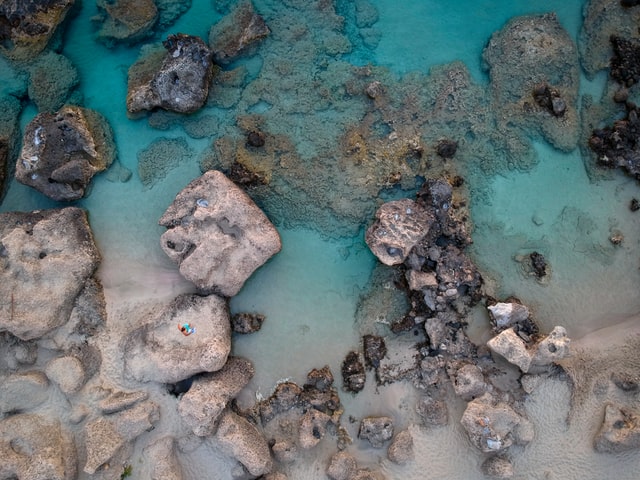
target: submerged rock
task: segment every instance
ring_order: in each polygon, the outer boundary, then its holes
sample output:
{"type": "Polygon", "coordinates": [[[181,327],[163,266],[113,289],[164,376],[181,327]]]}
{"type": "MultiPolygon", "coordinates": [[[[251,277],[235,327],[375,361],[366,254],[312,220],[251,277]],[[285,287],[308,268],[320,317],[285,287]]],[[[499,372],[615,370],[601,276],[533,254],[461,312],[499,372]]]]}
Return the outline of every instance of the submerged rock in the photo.
{"type": "Polygon", "coordinates": [[[403,464],[413,460],[414,459],[413,436],[409,430],[404,430],[396,434],[388,448],[387,455],[390,461],[399,464],[403,464]]]}
{"type": "Polygon", "coordinates": [[[594,440],[594,446],[597,451],[603,453],[618,453],[640,448],[640,416],[638,413],[617,405],[611,404],[606,404],[603,423],[594,440]]]}
{"type": "Polygon", "coordinates": [[[179,296],[153,318],[148,319],[147,323],[132,331],[123,341],[122,348],[125,365],[125,372],[131,377],[143,382],[152,381],[167,383],[175,383],[200,372],[214,372],[220,370],[225,364],[231,348],[231,333],[228,310],[225,300],[215,295],[203,296],[186,294],[179,296]],[[178,327],[185,322],[196,329],[190,336],[183,336],[178,327]]]}
{"type": "Polygon", "coordinates": [[[481,467],[484,474],[490,477],[498,479],[506,479],[514,477],[514,469],[512,464],[509,459],[503,456],[492,456],[483,462],[481,467]]]}
{"type": "Polygon", "coordinates": [[[393,437],[394,430],[393,419],[386,416],[375,417],[377,416],[372,416],[363,418],[360,424],[358,435],[360,439],[368,440],[371,445],[376,448],[380,448],[393,437]]]}
{"type": "Polygon", "coordinates": [[[376,369],[380,366],[380,361],[384,358],[387,353],[387,348],[383,337],[375,335],[363,335],[363,346],[365,363],[368,367],[376,369]]]}
{"type": "Polygon", "coordinates": [[[179,265],[180,273],[204,292],[216,292],[225,296],[235,296],[253,272],[281,249],[281,241],[278,232],[265,215],[241,189],[218,171],[208,171],[181,191],[158,222],[169,229],[161,237],[162,248],[172,260],[179,265]]]}
{"type": "Polygon", "coordinates": [[[16,179],[20,182],[36,189],[53,200],[60,201],[78,200],[84,196],[93,176],[109,167],[116,157],[116,151],[111,129],[105,118],[95,111],[75,106],[65,106],[55,113],[44,112],[36,116],[27,126],[24,134],[22,150],[16,165],[16,179]]]}
{"type": "Polygon", "coordinates": [[[192,386],[180,399],[178,405],[178,412],[184,421],[193,431],[196,436],[207,436],[213,434],[217,427],[217,421],[230,400],[234,398],[253,376],[254,368],[250,361],[239,357],[230,357],[224,367],[218,371],[200,376],[194,380],[192,386]]]}
{"type": "Polygon", "coordinates": [[[24,340],[39,338],[69,321],[76,299],[98,267],[100,259],[85,212],[75,207],[26,213],[14,212],[0,214],[0,300],[0,330],[6,330],[24,340]]]}
{"type": "Polygon", "coordinates": [[[150,464],[150,480],[180,480],[184,479],[181,465],[176,450],[176,443],[173,437],[167,436],[161,438],[143,449],[143,458],[150,464]]]}
{"type": "Polygon", "coordinates": [[[109,45],[122,42],[129,43],[134,43],[151,34],[152,29],[158,18],[158,8],[153,0],[97,0],[96,3],[99,13],[97,17],[92,18],[92,22],[102,22],[96,36],[98,40],[109,45]]]}
{"type": "Polygon", "coordinates": [[[213,53],[214,60],[218,63],[224,65],[232,62],[254,45],[269,35],[270,31],[263,18],[255,12],[251,0],[244,0],[230,13],[212,27],[209,34],[209,45],[213,53]]]}
{"type": "Polygon", "coordinates": [[[158,51],[152,52],[132,65],[128,77],[127,111],[132,114],[157,108],[183,113],[191,113],[201,108],[206,101],[213,72],[213,65],[211,59],[211,52],[204,42],[198,37],[183,34],[169,35],[163,44],[167,51],[164,55],[158,51]]]}
{"type": "Polygon", "coordinates": [[[242,313],[232,315],[231,322],[232,328],[235,333],[245,334],[252,333],[259,331],[265,319],[265,316],[260,314],[242,313]]]}
{"type": "Polygon", "coordinates": [[[73,480],[77,478],[77,455],[71,434],[64,429],[57,420],[48,419],[40,415],[28,414],[17,414],[0,420],[0,478],[63,480],[73,480]]]}
{"type": "Polygon", "coordinates": [[[74,0],[16,0],[0,2],[0,52],[11,59],[20,61],[32,59],[44,50],[58,28],[63,22],[74,4],[74,0]]]}
{"type": "Polygon", "coordinates": [[[357,470],[357,462],[354,456],[344,451],[339,451],[332,456],[326,470],[326,473],[329,478],[333,480],[350,480],[357,470]]]}
{"type": "Polygon", "coordinates": [[[361,361],[359,354],[353,351],[348,353],[342,364],[341,373],[342,371],[343,385],[344,389],[349,392],[356,393],[362,390],[365,387],[366,377],[364,365],[361,361]]]}
{"type": "Polygon", "coordinates": [[[50,395],[49,382],[46,376],[41,372],[34,370],[29,372],[13,374],[2,378],[2,382],[0,385],[0,414],[12,413],[26,410],[34,408],[40,405],[46,401],[50,395]]]}

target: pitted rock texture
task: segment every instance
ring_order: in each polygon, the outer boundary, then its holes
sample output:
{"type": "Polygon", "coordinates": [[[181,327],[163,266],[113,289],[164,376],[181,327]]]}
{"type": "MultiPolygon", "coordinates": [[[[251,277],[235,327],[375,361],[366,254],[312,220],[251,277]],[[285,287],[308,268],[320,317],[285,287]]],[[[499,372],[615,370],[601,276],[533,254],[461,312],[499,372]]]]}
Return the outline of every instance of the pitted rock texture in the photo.
{"type": "Polygon", "coordinates": [[[132,114],[159,108],[180,113],[191,113],[201,108],[206,101],[213,72],[211,52],[205,43],[198,37],[182,34],[170,35],[163,44],[167,52],[154,51],[136,62],[129,70],[127,102],[127,111],[132,114]]]}
{"type": "Polygon", "coordinates": [[[100,259],[85,212],[75,207],[61,209],[29,212],[12,212],[0,214],[0,330],[6,330],[24,340],[39,338],[64,324],[69,320],[76,299],[98,267],[100,259]]]}
{"type": "Polygon", "coordinates": [[[161,236],[161,245],[166,254],[179,265],[180,273],[204,292],[215,292],[228,297],[236,295],[253,272],[281,249],[281,241],[278,232],[265,215],[245,193],[219,171],[208,171],[181,191],[158,222],[169,229],[161,236]]]}
{"type": "Polygon", "coordinates": [[[16,164],[16,179],[26,185],[31,186],[55,201],[71,201],[80,199],[85,195],[92,177],[97,173],[107,169],[116,158],[116,150],[111,129],[105,118],[95,111],[75,106],[65,106],[55,113],[40,113],[26,127],[20,156],[16,164]]]}
{"type": "Polygon", "coordinates": [[[133,43],[151,34],[151,30],[158,18],[158,8],[153,0],[98,0],[95,2],[101,15],[94,22],[99,19],[103,22],[97,34],[98,39],[108,44],[119,42],[133,43]]]}

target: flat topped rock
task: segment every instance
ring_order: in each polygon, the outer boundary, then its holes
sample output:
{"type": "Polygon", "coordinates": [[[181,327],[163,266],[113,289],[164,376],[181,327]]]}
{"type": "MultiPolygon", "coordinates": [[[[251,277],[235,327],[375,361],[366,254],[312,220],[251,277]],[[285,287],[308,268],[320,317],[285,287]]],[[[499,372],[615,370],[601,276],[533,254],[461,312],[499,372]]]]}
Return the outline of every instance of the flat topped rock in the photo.
{"type": "Polygon", "coordinates": [[[38,338],[65,324],[69,320],[76,299],[98,266],[100,259],[84,210],[74,207],[62,209],[30,212],[12,212],[0,214],[0,330],[6,330],[23,340],[38,338]]]}
{"type": "Polygon", "coordinates": [[[90,182],[96,173],[106,170],[116,158],[116,150],[111,129],[105,118],[95,111],[75,106],[64,106],[55,113],[45,112],[37,115],[27,126],[24,134],[22,150],[16,164],[16,178],[19,182],[34,188],[55,201],[71,201],[80,199],[85,195],[90,182]]]}
{"type": "Polygon", "coordinates": [[[179,296],[146,324],[136,330],[123,341],[123,355],[125,359],[125,370],[128,375],[139,381],[153,381],[165,383],[174,383],[185,379],[197,373],[219,371],[225,364],[231,348],[231,330],[227,305],[225,300],[215,295],[203,296],[186,294],[179,296]],[[195,332],[187,336],[181,333],[178,326],[185,323],[195,328],[195,332]]]}
{"type": "Polygon", "coordinates": [[[218,171],[208,171],[182,190],[161,218],[159,224],[168,228],[161,238],[161,245],[166,254],[179,265],[180,273],[204,292],[215,292],[228,297],[236,295],[253,272],[281,249],[281,241],[278,232],[265,215],[245,193],[222,173],[218,171]]]}

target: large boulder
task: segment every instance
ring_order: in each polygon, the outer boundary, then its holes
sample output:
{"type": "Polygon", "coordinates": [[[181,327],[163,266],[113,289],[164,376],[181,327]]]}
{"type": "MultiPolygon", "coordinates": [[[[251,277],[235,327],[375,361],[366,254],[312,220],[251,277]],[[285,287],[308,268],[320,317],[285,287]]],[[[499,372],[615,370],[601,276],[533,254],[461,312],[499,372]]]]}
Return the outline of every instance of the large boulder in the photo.
{"type": "Polygon", "coordinates": [[[163,42],[166,52],[153,51],[139,60],[129,70],[127,102],[127,111],[132,114],[157,108],[183,113],[191,113],[201,108],[206,101],[213,72],[213,65],[209,48],[199,37],[182,34],[171,35],[163,42]]]}
{"type": "Polygon", "coordinates": [[[65,431],[57,420],[47,419],[39,415],[29,414],[18,414],[0,420],[0,478],[5,479],[15,478],[29,480],[72,480],[76,478],[77,468],[77,455],[71,434],[65,431]]]}
{"type": "Polygon", "coordinates": [[[65,20],[67,14],[74,4],[74,0],[16,0],[0,2],[0,39],[0,52],[11,59],[21,61],[31,59],[44,50],[60,24],[65,20]]]}
{"type": "Polygon", "coordinates": [[[230,400],[234,398],[253,376],[254,368],[250,361],[239,357],[230,357],[224,367],[219,371],[203,375],[195,379],[190,389],[183,395],[178,404],[178,411],[183,420],[193,431],[197,436],[207,436],[215,433],[218,418],[222,413],[230,400]]]}
{"type": "Polygon", "coordinates": [[[39,338],[64,324],[69,320],[76,299],[98,266],[100,259],[84,210],[73,207],[61,209],[31,212],[12,212],[0,214],[0,330],[6,330],[24,340],[39,338]]]}
{"type": "Polygon", "coordinates": [[[486,394],[468,403],[461,420],[462,425],[465,429],[471,442],[480,450],[487,453],[496,453],[502,451],[515,444],[524,445],[530,442],[533,438],[534,433],[532,423],[526,418],[515,411],[509,404],[497,400],[490,393],[486,394]]]}
{"type": "Polygon", "coordinates": [[[231,348],[231,331],[227,304],[225,300],[215,295],[203,296],[185,294],[179,296],[145,324],[133,331],[123,342],[123,353],[125,360],[125,370],[128,375],[139,381],[153,381],[167,383],[174,383],[185,379],[197,373],[219,371],[225,364],[231,348]],[[182,335],[178,326],[185,323],[191,325],[197,331],[188,336],[182,335]]]}
{"type": "Polygon", "coordinates": [[[158,222],[169,229],[161,237],[162,248],[173,261],[177,263],[181,274],[196,285],[202,292],[215,292],[225,296],[235,296],[253,272],[281,249],[281,241],[278,232],[265,215],[245,193],[219,171],[209,171],[192,182],[180,192],[158,222]]]}
{"type": "Polygon", "coordinates": [[[604,420],[601,427],[594,440],[594,446],[596,450],[602,453],[618,453],[627,451],[640,449],[640,416],[638,413],[617,405],[611,404],[607,404],[605,408],[604,420]]]}
{"type": "Polygon", "coordinates": [[[374,255],[383,263],[387,265],[394,265],[402,263],[407,257],[412,249],[428,234],[430,228],[434,221],[433,215],[426,209],[410,199],[405,199],[384,203],[375,214],[375,221],[368,229],[364,239],[374,255]]]}
{"type": "Polygon", "coordinates": [[[153,0],[97,0],[96,3],[99,13],[97,17],[91,18],[95,22],[102,22],[97,34],[97,39],[109,45],[115,43],[134,43],[151,34],[152,29],[158,18],[158,8],[153,0]]]}
{"type": "Polygon", "coordinates": [[[242,464],[250,474],[256,477],[270,473],[273,467],[273,463],[267,441],[257,428],[242,417],[230,411],[226,411],[221,418],[219,427],[215,437],[222,450],[242,464]]]}
{"type": "Polygon", "coordinates": [[[270,31],[263,18],[255,12],[251,1],[245,0],[238,5],[235,10],[211,27],[209,35],[209,45],[213,52],[213,59],[220,64],[229,64],[254,45],[268,35],[270,31]]]}
{"type": "Polygon", "coordinates": [[[92,178],[96,173],[106,170],[116,158],[116,150],[111,129],[105,118],[95,111],[76,106],[65,106],[55,113],[43,112],[36,116],[27,126],[24,134],[22,150],[16,164],[16,179],[20,182],[36,189],[55,201],[71,201],[80,199],[84,196],[92,178]]]}
{"type": "Polygon", "coordinates": [[[519,367],[522,372],[528,372],[532,362],[532,353],[528,350],[527,345],[521,337],[517,334],[512,327],[503,331],[488,341],[487,346],[494,352],[500,355],[513,364],[519,367]]]}

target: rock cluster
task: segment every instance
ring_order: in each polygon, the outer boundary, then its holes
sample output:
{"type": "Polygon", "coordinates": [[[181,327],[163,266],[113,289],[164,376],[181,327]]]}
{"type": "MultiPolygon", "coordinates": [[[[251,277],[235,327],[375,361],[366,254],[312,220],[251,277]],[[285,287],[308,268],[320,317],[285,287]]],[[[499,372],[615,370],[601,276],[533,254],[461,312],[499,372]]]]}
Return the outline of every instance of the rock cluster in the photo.
{"type": "Polygon", "coordinates": [[[22,183],[32,187],[54,200],[61,201],[69,201],[81,199],[86,193],[92,178],[96,173],[106,170],[116,158],[116,151],[112,131],[106,120],[97,112],[77,106],[65,106],[55,113],[40,113],[26,127],[20,156],[16,164],[16,179],[22,183]]]}

